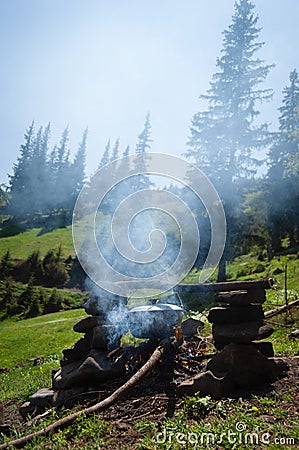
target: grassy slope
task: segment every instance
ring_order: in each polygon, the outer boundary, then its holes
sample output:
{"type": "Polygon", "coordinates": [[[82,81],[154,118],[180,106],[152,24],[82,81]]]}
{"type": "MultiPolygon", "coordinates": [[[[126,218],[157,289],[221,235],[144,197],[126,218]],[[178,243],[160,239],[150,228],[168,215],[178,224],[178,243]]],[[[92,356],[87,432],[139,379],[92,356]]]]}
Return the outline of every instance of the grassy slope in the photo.
{"type": "Polygon", "coordinates": [[[40,229],[35,228],[12,236],[0,238],[0,257],[9,249],[12,258],[21,259],[25,259],[34,251],[40,251],[41,256],[45,255],[49,249],[58,248],[61,244],[62,250],[62,256],[66,258],[70,255],[75,256],[72,239],[71,227],[57,229],[54,231],[42,234],[40,229]]]}
{"type": "MultiPolygon", "coordinates": [[[[0,367],[6,367],[11,371],[0,374],[0,398],[4,403],[6,410],[16,408],[39,388],[51,385],[51,370],[58,367],[62,349],[73,344],[81,336],[72,331],[72,325],[85,316],[84,310],[72,310],[21,321],[6,320],[0,324],[0,367]],[[33,366],[34,358],[40,358],[39,365],[33,366]]],[[[290,301],[299,296],[299,257],[295,254],[282,256],[269,263],[259,262],[252,256],[243,256],[229,265],[229,274],[231,279],[253,279],[274,275],[283,287],[284,272],[273,275],[277,271],[283,271],[287,262],[288,266],[288,295],[290,301]]],[[[83,442],[88,439],[89,448],[100,448],[118,433],[111,425],[94,417],[75,423],[71,429],[57,433],[54,437],[44,438],[26,448],[41,448],[42,443],[47,448],[82,448],[83,442]]],[[[0,239],[0,256],[9,248],[13,257],[24,258],[34,251],[39,249],[42,255],[50,248],[62,245],[64,257],[73,253],[70,228],[68,228],[38,236],[39,230],[31,230],[12,237],[0,239]]],[[[258,424],[267,430],[268,423],[257,417],[267,408],[258,405],[268,401],[261,398],[257,400],[258,411],[245,402],[241,404],[228,402],[209,402],[215,410],[216,417],[211,426],[217,434],[227,428],[234,430],[236,421],[244,421],[250,430],[258,424]]],[[[298,353],[298,343],[287,338],[291,329],[298,328],[298,314],[295,324],[285,323],[285,318],[280,319],[285,328],[277,329],[271,338],[274,345],[276,354],[287,354],[292,355],[298,353]]],[[[280,406],[283,399],[278,396],[276,400],[270,399],[269,407],[277,409],[277,425],[273,425],[276,435],[288,436],[293,435],[298,439],[296,421],[292,419],[288,426],[276,430],[282,418],[283,412],[280,406]]],[[[157,432],[157,425],[145,421],[134,424],[135,429],[143,432],[146,436],[137,448],[143,449],[170,448],[166,445],[157,446],[150,437],[153,432],[157,432]]],[[[190,431],[207,432],[206,424],[186,424],[186,417],[182,409],[182,415],[167,422],[166,426],[171,430],[183,431],[190,425],[190,431]]],[[[284,291],[268,291],[268,301],[264,308],[271,308],[284,303],[284,291]]],[[[28,433],[28,427],[23,426],[19,429],[22,434],[28,433]]],[[[291,447],[274,445],[266,448],[289,448],[291,447]]],[[[196,274],[189,276],[189,281],[195,281],[196,274]]],[[[54,416],[47,421],[51,422],[55,421],[54,416]]],[[[246,448],[238,445],[234,448],[246,448]]],[[[232,448],[228,445],[222,448],[232,448]]]]}
{"type": "Polygon", "coordinates": [[[1,400],[3,401],[17,397],[20,401],[24,400],[36,390],[43,386],[50,386],[51,374],[51,370],[59,367],[59,361],[62,356],[61,350],[73,344],[81,336],[72,330],[73,325],[86,315],[82,309],[74,310],[50,314],[30,319],[20,321],[6,320],[0,324],[0,367],[9,369],[9,371],[0,375],[0,384],[1,400]],[[37,366],[33,366],[34,358],[39,358],[41,365],[37,366]]]}

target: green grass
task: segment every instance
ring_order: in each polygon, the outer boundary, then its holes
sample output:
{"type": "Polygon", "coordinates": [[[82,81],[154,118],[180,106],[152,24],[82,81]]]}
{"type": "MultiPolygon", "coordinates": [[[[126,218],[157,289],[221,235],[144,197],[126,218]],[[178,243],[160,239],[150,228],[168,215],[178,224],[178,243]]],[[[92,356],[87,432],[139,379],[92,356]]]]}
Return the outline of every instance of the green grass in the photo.
{"type": "Polygon", "coordinates": [[[70,255],[75,256],[72,238],[71,227],[69,226],[65,228],[60,228],[44,234],[39,234],[42,229],[37,228],[22,232],[13,236],[5,237],[0,237],[0,257],[5,254],[8,249],[12,258],[17,259],[25,259],[35,251],[39,251],[42,257],[51,249],[61,246],[62,250],[62,257],[66,258],[70,255]]]}
{"type": "Polygon", "coordinates": [[[10,371],[0,374],[0,389],[2,401],[15,398],[24,400],[38,389],[46,386],[50,387],[51,383],[51,370],[55,368],[59,368],[59,361],[62,356],[61,351],[76,342],[81,335],[72,330],[73,325],[86,315],[82,309],[74,310],[50,314],[30,319],[19,321],[7,320],[0,323],[0,367],[9,369],[10,371]],[[33,366],[33,361],[39,357],[41,366],[33,366]]]}

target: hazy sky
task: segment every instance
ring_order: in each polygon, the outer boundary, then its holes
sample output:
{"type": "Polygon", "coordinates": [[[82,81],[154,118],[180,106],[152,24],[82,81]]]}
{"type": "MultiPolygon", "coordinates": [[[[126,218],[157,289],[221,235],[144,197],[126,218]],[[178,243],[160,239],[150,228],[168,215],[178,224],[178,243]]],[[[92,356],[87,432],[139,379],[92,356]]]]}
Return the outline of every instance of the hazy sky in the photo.
{"type": "MultiPolygon", "coordinates": [[[[64,127],[68,124],[70,129],[70,146],[74,154],[85,126],[89,126],[87,169],[89,173],[96,169],[108,138],[114,140],[119,137],[121,151],[129,144],[134,149],[137,137],[143,127],[145,116],[150,110],[152,126],[152,150],[179,155],[185,151],[192,115],[204,107],[198,97],[207,90],[222,46],[222,32],[231,22],[235,0],[27,0],[0,0],[0,36],[1,67],[0,76],[1,100],[1,155],[0,182],[7,182],[7,173],[12,173],[12,166],[18,155],[24,132],[34,118],[37,126],[52,123],[52,145],[57,142],[64,127]]],[[[272,128],[277,124],[277,109],[280,105],[282,88],[287,84],[290,71],[299,67],[298,43],[299,39],[299,0],[255,0],[256,10],[260,18],[259,24],[263,29],[259,37],[265,44],[259,55],[269,63],[276,63],[264,86],[275,89],[274,102],[263,107],[263,119],[272,122],[272,128]]]]}

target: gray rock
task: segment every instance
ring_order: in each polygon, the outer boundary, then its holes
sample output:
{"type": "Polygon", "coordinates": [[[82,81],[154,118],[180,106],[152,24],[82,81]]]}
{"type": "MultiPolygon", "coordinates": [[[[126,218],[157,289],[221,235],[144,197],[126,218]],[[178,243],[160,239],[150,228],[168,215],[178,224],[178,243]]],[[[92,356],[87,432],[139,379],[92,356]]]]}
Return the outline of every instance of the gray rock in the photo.
{"type": "Polygon", "coordinates": [[[245,306],[251,304],[263,304],[266,300],[266,295],[265,290],[261,289],[252,289],[249,291],[236,291],[222,292],[216,295],[215,296],[215,301],[221,303],[227,303],[231,305],[238,306],[245,306]]]}
{"type": "Polygon", "coordinates": [[[286,368],[278,364],[272,359],[265,357],[254,345],[232,344],[227,345],[227,346],[207,363],[207,370],[210,370],[216,377],[227,376],[229,375],[229,378],[236,388],[244,389],[245,388],[251,389],[256,388],[266,383],[273,382],[282,375],[286,368]]]}
{"type": "Polygon", "coordinates": [[[183,322],[181,326],[182,331],[185,338],[190,338],[194,336],[197,332],[198,330],[203,328],[204,327],[204,323],[201,321],[193,318],[189,318],[183,322]]]}
{"type": "Polygon", "coordinates": [[[29,398],[32,405],[37,406],[44,407],[52,405],[53,400],[55,392],[51,389],[45,388],[41,388],[29,398]]]}
{"type": "Polygon", "coordinates": [[[291,339],[295,339],[299,338],[299,331],[298,329],[293,331],[289,334],[289,338],[291,339]]]}
{"type": "Polygon", "coordinates": [[[263,310],[261,305],[250,305],[246,306],[237,306],[217,307],[211,308],[209,312],[208,317],[209,322],[213,323],[222,324],[227,324],[245,322],[258,322],[262,323],[264,316],[263,310]]]}
{"type": "Polygon", "coordinates": [[[93,335],[91,331],[86,333],[84,337],[80,339],[71,347],[62,351],[63,355],[66,360],[79,360],[83,358],[87,355],[91,348],[92,344],[93,335]]]}
{"type": "Polygon", "coordinates": [[[266,324],[262,326],[261,326],[258,331],[258,336],[257,340],[261,340],[267,338],[273,334],[274,330],[270,325],[266,324]]]}
{"type": "Polygon", "coordinates": [[[229,382],[225,381],[225,377],[217,377],[210,371],[206,371],[195,376],[181,383],[177,388],[177,392],[179,396],[186,395],[193,395],[199,391],[203,396],[211,395],[210,396],[215,399],[220,399],[223,395],[223,391],[229,389],[229,382]]]}
{"type": "Polygon", "coordinates": [[[109,348],[110,350],[119,346],[120,342],[120,337],[117,331],[117,328],[113,325],[101,325],[93,328],[92,333],[93,333],[92,338],[91,347],[95,349],[107,350],[109,348]]]}
{"type": "Polygon", "coordinates": [[[254,345],[254,347],[264,355],[267,357],[274,357],[274,351],[273,346],[271,342],[252,342],[252,345],[254,345]]]}
{"type": "Polygon", "coordinates": [[[82,386],[86,387],[99,385],[104,382],[118,377],[124,374],[123,366],[112,364],[110,360],[107,357],[105,352],[97,352],[97,357],[94,353],[86,358],[82,361],[76,361],[63,365],[59,371],[54,374],[52,382],[53,389],[69,389],[73,387],[82,386]]]}
{"type": "Polygon", "coordinates": [[[37,411],[38,411],[38,407],[32,404],[31,402],[27,401],[20,406],[19,411],[21,417],[25,419],[28,416],[32,416],[36,415],[37,411]]]}
{"type": "Polygon", "coordinates": [[[81,333],[85,333],[87,332],[96,326],[100,324],[100,316],[90,316],[81,320],[73,326],[73,330],[76,332],[81,333]]]}
{"type": "Polygon", "coordinates": [[[229,324],[213,324],[212,330],[215,346],[217,349],[221,349],[226,345],[230,343],[249,343],[254,340],[258,339],[258,334],[260,326],[260,322],[243,322],[245,323],[229,324]]]}

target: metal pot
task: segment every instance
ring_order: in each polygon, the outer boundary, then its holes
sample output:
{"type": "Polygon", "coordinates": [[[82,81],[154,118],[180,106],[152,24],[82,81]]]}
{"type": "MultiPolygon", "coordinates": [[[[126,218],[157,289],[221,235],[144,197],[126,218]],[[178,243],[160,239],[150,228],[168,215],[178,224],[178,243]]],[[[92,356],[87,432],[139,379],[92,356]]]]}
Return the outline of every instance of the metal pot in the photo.
{"type": "Polygon", "coordinates": [[[174,325],[180,325],[181,322],[184,315],[184,310],[179,306],[172,304],[156,304],[154,305],[145,305],[132,308],[128,313],[128,326],[132,335],[138,338],[149,338],[153,337],[160,338],[164,338],[171,335],[174,325]]]}

